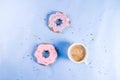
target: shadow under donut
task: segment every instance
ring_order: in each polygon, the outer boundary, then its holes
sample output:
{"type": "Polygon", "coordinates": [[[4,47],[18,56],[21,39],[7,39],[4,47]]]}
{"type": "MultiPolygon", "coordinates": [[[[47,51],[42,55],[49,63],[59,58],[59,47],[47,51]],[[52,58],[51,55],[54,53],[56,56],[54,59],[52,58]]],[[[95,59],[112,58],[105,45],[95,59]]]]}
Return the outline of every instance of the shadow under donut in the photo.
{"type": "Polygon", "coordinates": [[[51,15],[52,14],[58,11],[52,11],[48,13],[45,19],[46,24],[47,28],[48,26],[49,28],[48,23],[49,18],[51,15]]]}
{"type": "Polygon", "coordinates": [[[68,49],[71,44],[65,41],[59,41],[61,42],[57,42],[54,44],[58,54],[58,58],[61,58],[68,59],[68,57],[67,53],[68,49]]]}
{"type": "Polygon", "coordinates": [[[35,55],[35,52],[38,46],[38,44],[37,44],[33,46],[33,51],[32,49],[31,55],[33,59],[33,61],[37,63],[37,61],[34,55],[35,55]]]}

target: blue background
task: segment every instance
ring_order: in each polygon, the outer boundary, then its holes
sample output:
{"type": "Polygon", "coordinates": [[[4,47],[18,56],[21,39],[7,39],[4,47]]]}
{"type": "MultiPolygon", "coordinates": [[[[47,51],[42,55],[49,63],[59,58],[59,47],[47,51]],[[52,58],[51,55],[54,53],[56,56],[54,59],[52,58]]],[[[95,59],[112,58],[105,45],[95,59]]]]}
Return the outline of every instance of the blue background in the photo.
{"type": "Polygon", "coordinates": [[[120,0],[0,0],[0,80],[120,80],[120,24],[120,0]],[[58,50],[58,57],[55,63],[50,66],[43,66],[38,64],[35,59],[33,55],[34,55],[35,50],[39,44],[43,43],[45,42],[50,43],[54,45],[58,50]],[[56,11],[61,11],[67,14],[71,20],[71,24],[69,28],[65,29],[62,33],[58,34],[50,31],[47,25],[47,20],[50,13],[56,11]],[[81,43],[85,45],[88,51],[88,56],[87,60],[88,64],[80,63],[82,64],[77,64],[73,63],[68,59],[67,54],[67,49],[71,44],[77,42],[81,43]]]}

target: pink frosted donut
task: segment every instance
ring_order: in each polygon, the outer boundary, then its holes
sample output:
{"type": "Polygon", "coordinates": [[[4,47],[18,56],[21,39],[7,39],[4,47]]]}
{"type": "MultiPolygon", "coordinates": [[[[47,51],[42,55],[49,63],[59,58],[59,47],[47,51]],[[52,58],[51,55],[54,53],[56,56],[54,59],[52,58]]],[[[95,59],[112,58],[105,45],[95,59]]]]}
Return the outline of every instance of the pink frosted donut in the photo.
{"type": "Polygon", "coordinates": [[[40,44],[36,50],[35,55],[35,56],[37,60],[38,63],[46,66],[51,64],[54,63],[57,57],[57,53],[56,50],[53,45],[49,44],[41,44],[41,46],[40,44]],[[49,55],[46,59],[43,55],[43,54],[46,50],[47,51],[49,52],[49,55]]]}
{"type": "Polygon", "coordinates": [[[49,28],[53,31],[57,33],[59,33],[65,28],[69,27],[70,21],[67,15],[62,12],[57,12],[53,13],[49,18],[48,23],[49,28]]]}

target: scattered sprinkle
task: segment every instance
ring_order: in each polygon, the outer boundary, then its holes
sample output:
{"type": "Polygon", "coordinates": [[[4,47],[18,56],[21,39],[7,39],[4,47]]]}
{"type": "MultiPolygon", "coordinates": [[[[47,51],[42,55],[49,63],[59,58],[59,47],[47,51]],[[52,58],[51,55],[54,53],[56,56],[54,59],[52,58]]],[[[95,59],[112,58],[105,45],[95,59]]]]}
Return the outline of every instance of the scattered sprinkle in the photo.
{"type": "Polygon", "coordinates": [[[38,68],[37,67],[36,71],[40,71],[42,69],[38,68]]]}
{"type": "Polygon", "coordinates": [[[91,65],[90,68],[93,68],[91,65]]]}
{"type": "Polygon", "coordinates": [[[100,21],[102,21],[101,17],[99,20],[100,21]]]}
{"type": "Polygon", "coordinates": [[[46,21],[46,18],[43,19],[46,21]]]}
{"type": "Polygon", "coordinates": [[[53,40],[55,39],[50,39],[53,40]]]}
{"type": "Polygon", "coordinates": [[[100,73],[101,73],[101,71],[97,71],[100,73]]]}
{"type": "Polygon", "coordinates": [[[84,39],[81,40],[84,41],[84,39]]]}
{"type": "Polygon", "coordinates": [[[68,41],[65,42],[68,44],[70,44],[70,42],[68,41]]]}
{"type": "Polygon", "coordinates": [[[107,75],[109,73],[104,73],[104,75],[107,75]]]}
{"type": "Polygon", "coordinates": [[[89,34],[85,35],[88,36],[88,35],[89,34]]]}
{"type": "Polygon", "coordinates": [[[71,71],[70,67],[68,70],[71,71]]]}
{"type": "Polygon", "coordinates": [[[92,24],[90,21],[89,24],[92,24]]]}
{"type": "Polygon", "coordinates": [[[29,57],[31,55],[26,55],[29,57]]]}
{"type": "Polygon", "coordinates": [[[37,37],[37,35],[35,34],[32,36],[37,37]]]}
{"type": "Polygon", "coordinates": [[[21,57],[24,59],[26,57],[21,57]]]}
{"type": "Polygon", "coordinates": [[[20,76],[20,78],[23,78],[23,76],[20,76]]]}
{"type": "Polygon", "coordinates": [[[29,59],[32,60],[32,58],[29,59]]]}
{"type": "Polygon", "coordinates": [[[25,40],[28,40],[26,37],[25,40]]]}
{"type": "Polygon", "coordinates": [[[107,49],[105,49],[105,52],[107,52],[107,49]]]}
{"type": "Polygon", "coordinates": [[[91,36],[94,34],[90,33],[91,36]]]}
{"type": "Polygon", "coordinates": [[[93,38],[90,40],[94,41],[96,39],[93,38]]]}
{"type": "Polygon", "coordinates": [[[20,45],[23,45],[23,43],[20,43],[20,45]]]}
{"type": "Polygon", "coordinates": [[[91,62],[88,63],[91,64],[91,62]]]}

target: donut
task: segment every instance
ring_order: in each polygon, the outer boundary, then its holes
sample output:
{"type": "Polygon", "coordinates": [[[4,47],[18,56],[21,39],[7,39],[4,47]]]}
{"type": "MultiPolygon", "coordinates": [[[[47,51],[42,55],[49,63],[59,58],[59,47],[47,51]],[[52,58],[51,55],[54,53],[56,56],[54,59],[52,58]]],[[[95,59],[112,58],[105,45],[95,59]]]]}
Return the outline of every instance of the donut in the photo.
{"type": "Polygon", "coordinates": [[[56,12],[52,14],[51,14],[48,21],[48,25],[50,29],[51,30],[57,33],[63,32],[62,31],[63,29],[69,27],[70,21],[67,15],[62,12],[56,12]]]}
{"type": "Polygon", "coordinates": [[[40,44],[37,48],[35,52],[35,55],[33,56],[35,56],[38,63],[43,65],[47,66],[55,62],[55,61],[57,57],[57,52],[54,46],[50,44],[40,44]],[[46,58],[44,55],[44,52],[46,52],[46,50],[49,54],[50,55],[46,58]]]}

